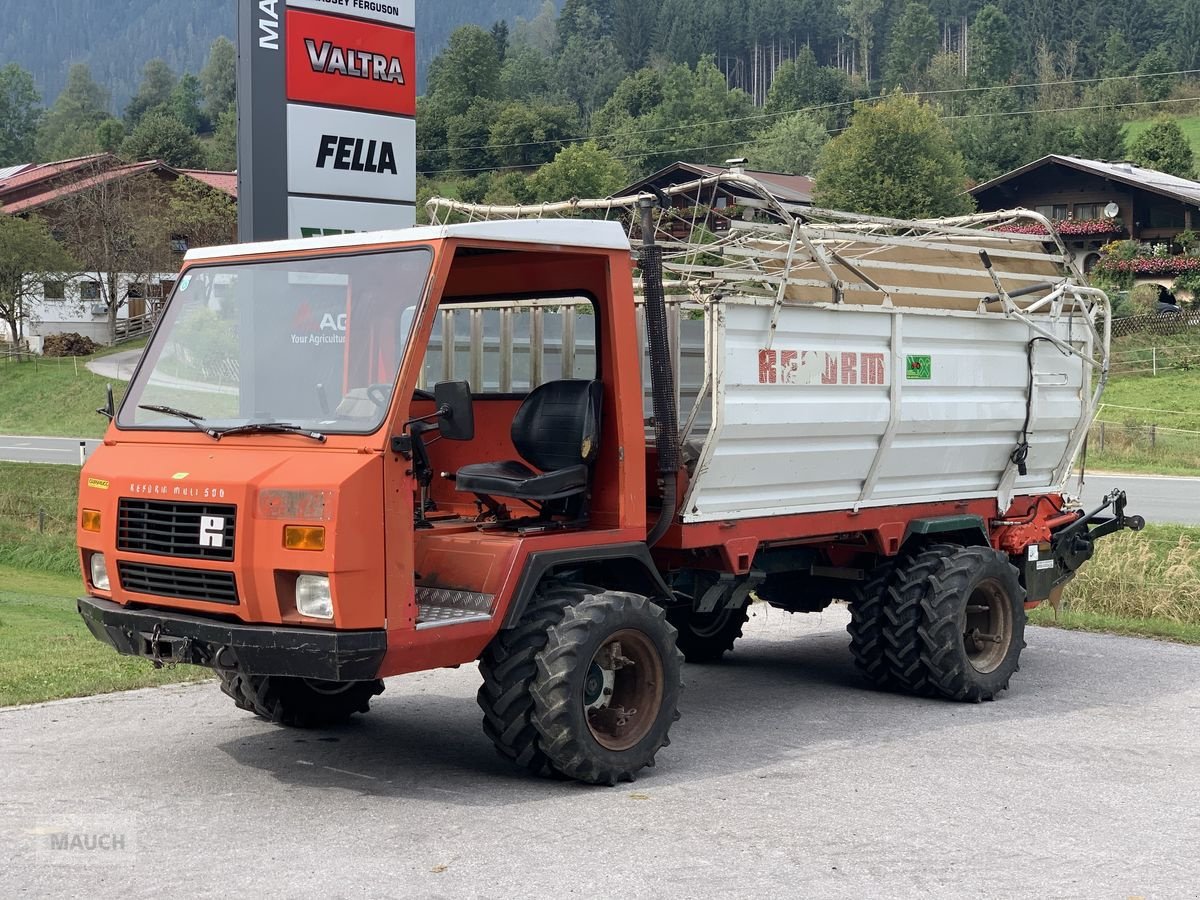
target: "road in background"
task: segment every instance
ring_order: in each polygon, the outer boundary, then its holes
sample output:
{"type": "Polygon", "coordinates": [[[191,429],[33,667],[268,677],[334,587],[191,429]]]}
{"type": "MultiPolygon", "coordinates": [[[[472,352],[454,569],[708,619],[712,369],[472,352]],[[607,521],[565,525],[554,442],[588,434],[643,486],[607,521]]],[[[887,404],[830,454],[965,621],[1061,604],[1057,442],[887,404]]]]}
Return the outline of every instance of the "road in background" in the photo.
{"type": "MultiPolygon", "coordinates": [[[[1169,524],[1200,525],[1200,478],[1139,476],[1106,473],[1102,474],[1088,474],[1082,494],[1083,505],[1089,510],[1096,508],[1110,491],[1117,489],[1126,491],[1128,498],[1127,513],[1143,516],[1150,524],[1169,524]]],[[[1072,477],[1067,486],[1070,493],[1079,494],[1077,477],[1072,477]]]]}
{"type": "Polygon", "coordinates": [[[873,692],[863,687],[848,657],[843,607],[815,616],[759,611],[727,663],[685,667],[682,713],[669,745],[636,783],[600,788],[523,776],[496,754],[481,732],[474,666],[391,679],[370,713],[341,728],[308,732],[275,728],[236,709],[213,682],[0,711],[0,896],[160,897],[170,884],[187,896],[592,897],[684,897],[957,898],[1191,896],[1200,880],[1195,838],[1200,830],[1200,647],[1033,628],[1013,688],[994,703],[966,705],[873,692]],[[122,851],[51,850],[51,833],[124,834],[122,851]]]}
{"type": "Polygon", "coordinates": [[[90,455],[102,442],[98,439],[68,438],[0,435],[0,461],[29,462],[76,465],[80,465],[80,444],[84,443],[86,455],[90,455]]]}

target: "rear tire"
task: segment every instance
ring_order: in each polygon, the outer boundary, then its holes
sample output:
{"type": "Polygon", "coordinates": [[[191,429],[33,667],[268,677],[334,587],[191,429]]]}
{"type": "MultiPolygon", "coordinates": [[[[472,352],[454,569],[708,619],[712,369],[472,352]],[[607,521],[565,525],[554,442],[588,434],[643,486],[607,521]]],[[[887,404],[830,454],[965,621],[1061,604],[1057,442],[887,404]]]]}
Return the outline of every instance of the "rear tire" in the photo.
{"type": "Polygon", "coordinates": [[[654,765],[657,752],[669,743],[669,728],[679,717],[677,707],[681,689],[682,654],[677,650],[675,629],[668,623],[664,610],[644,596],[604,590],[566,608],[561,621],[549,629],[545,648],[536,656],[537,674],[529,690],[534,702],[533,723],[538,732],[540,748],[556,772],[587,783],[614,785],[621,781],[632,781],[642,768],[654,765]]]}
{"type": "Polygon", "coordinates": [[[677,631],[677,645],[687,663],[700,664],[717,662],[728,652],[732,650],[736,641],[742,636],[742,629],[749,617],[747,603],[739,607],[714,610],[705,614],[696,613],[690,606],[675,607],[667,612],[667,620],[677,631]]]}
{"type": "Polygon", "coordinates": [[[1011,677],[1019,670],[1019,657],[1024,648],[1025,596],[1017,570],[1006,555],[987,547],[968,547],[941,561],[921,604],[923,622],[919,629],[922,664],[930,691],[948,699],[966,702],[993,700],[1000,692],[1008,688],[1011,677]]]}
{"type": "Polygon", "coordinates": [[[345,723],[356,713],[369,712],[371,698],[382,693],[385,688],[381,680],[349,682],[333,682],[293,677],[250,675],[237,671],[218,671],[221,690],[232,699],[237,707],[275,724],[299,728],[321,728],[345,723]]]}

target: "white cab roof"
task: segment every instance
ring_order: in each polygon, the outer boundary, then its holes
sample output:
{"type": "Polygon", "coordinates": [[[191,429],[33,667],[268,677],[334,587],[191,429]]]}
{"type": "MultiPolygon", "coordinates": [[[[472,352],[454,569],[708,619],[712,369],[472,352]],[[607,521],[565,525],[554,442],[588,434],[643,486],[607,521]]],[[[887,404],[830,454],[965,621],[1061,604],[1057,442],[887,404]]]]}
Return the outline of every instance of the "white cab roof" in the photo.
{"type": "Polygon", "coordinates": [[[337,236],[220,246],[188,251],[185,260],[190,262],[248,255],[272,254],[326,249],[333,250],[408,242],[426,242],[450,238],[518,243],[546,246],[579,247],[610,250],[630,250],[631,246],[622,224],[612,221],[568,220],[539,220],[531,219],[423,227],[378,232],[352,233],[337,236]]]}

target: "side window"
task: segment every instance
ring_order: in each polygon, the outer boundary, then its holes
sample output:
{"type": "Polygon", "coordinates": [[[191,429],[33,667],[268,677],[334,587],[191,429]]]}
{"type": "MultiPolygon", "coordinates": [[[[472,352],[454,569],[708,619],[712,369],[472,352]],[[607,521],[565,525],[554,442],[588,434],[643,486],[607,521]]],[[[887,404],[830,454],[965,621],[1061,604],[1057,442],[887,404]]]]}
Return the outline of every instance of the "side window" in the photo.
{"type": "Polygon", "coordinates": [[[545,382],[563,379],[596,378],[598,370],[596,351],[597,323],[592,301],[582,297],[445,304],[439,311],[425,357],[420,386],[427,390],[440,381],[467,380],[477,395],[523,395],[545,382]]]}

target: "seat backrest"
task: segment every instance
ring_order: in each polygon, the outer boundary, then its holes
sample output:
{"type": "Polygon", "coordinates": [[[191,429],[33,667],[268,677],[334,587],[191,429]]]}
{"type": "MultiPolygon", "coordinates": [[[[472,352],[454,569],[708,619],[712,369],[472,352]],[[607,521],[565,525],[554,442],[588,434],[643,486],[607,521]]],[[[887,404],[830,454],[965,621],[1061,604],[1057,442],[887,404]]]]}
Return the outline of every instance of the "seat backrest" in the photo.
{"type": "Polygon", "coordinates": [[[547,472],[592,463],[599,449],[602,388],[602,382],[585,380],[559,380],[546,383],[534,389],[527,397],[515,416],[511,429],[511,435],[514,446],[524,459],[543,471],[547,472]]]}

